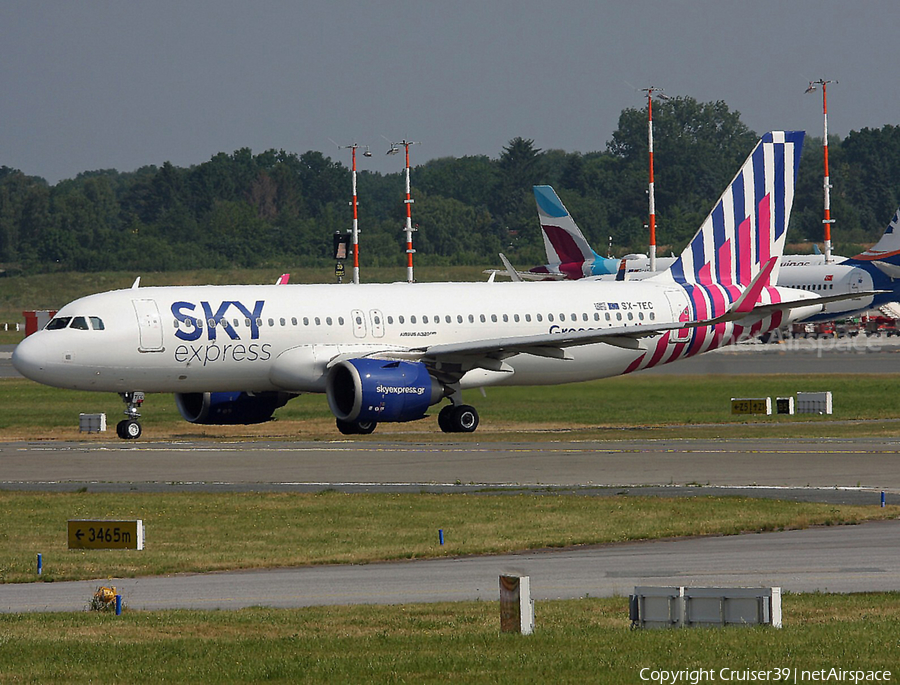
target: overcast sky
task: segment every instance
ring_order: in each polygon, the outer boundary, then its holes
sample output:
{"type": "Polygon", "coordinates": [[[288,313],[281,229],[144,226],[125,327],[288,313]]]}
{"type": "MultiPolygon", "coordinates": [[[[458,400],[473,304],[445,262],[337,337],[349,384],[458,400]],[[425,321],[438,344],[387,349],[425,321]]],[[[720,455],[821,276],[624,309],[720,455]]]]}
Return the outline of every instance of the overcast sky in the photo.
{"type": "Polygon", "coordinates": [[[256,154],[272,147],[298,153],[317,149],[349,166],[351,155],[328,142],[370,144],[375,155],[358,166],[387,173],[402,170],[403,157],[386,157],[387,138],[422,141],[411,149],[413,166],[436,157],[484,154],[495,158],[516,135],[533,139],[538,148],[586,152],[605,149],[623,108],[644,106],[640,89],[651,85],[704,102],[723,99],[757,133],[787,127],[822,136],[821,95],[803,95],[810,79],[838,79],[828,90],[830,132],[844,136],[851,130],[899,123],[900,81],[896,76],[900,6],[897,0],[623,0],[558,0],[276,1],[230,2],[222,0],[82,1],[1,0],[0,17],[0,163],[55,182],[83,171],[110,168],[126,171],[167,161],[179,166],[198,165],[218,153],[249,147],[256,154]]]}

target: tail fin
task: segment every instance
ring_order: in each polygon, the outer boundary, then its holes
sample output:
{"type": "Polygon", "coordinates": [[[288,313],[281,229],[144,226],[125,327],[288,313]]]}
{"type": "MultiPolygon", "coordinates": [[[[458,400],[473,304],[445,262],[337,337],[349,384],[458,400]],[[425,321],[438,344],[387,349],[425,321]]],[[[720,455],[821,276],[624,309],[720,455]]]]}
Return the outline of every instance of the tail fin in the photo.
{"type": "Polygon", "coordinates": [[[552,187],[548,185],[535,185],[533,189],[538,209],[538,213],[548,261],[549,264],[568,263],[592,263],[596,256],[586,239],[552,187]]]}
{"type": "MultiPolygon", "coordinates": [[[[804,135],[803,131],[775,131],[762,137],[697,233],[667,273],[677,282],[703,285],[714,284],[748,286],[771,258],[782,256],[804,135]]],[[[777,280],[777,265],[771,275],[772,284],[777,280]]]]}
{"type": "Polygon", "coordinates": [[[871,248],[851,258],[843,263],[850,264],[857,262],[868,262],[889,274],[894,273],[892,277],[896,278],[896,267],[900,266],[900,209],[898,209],[879,241],[871,248]],[[885,268],[891,266],[895,269],[885,268]]]}

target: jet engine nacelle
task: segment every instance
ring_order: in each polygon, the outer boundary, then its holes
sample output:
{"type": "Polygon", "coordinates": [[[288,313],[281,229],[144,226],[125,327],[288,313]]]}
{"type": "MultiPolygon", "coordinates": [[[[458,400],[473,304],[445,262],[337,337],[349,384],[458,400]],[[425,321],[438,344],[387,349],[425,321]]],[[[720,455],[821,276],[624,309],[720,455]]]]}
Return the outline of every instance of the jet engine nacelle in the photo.
{"type": "Polygon", "coordinates": [[[176,405],[182,417],[189,422],[199,424],[231,424],[235,425],[260,423],[270,420],[275,410],[283,406],[295,395],[281,392],[266,392],[255,394],[244,392],[208,392],[204,393],[179,393],[175,395],[176,405]]]}
{"type": "Polygon", "coordinates": [[[429,374],[424,364],[418,362],[392,361],[369,359],[353,359],[339,362],[331,369],[327,380],[326,393],[330,408],[337,419],[348,422],[402,422],[421,418],[430,406],[440,401],[445,395],[443,386],[429,374]]]}

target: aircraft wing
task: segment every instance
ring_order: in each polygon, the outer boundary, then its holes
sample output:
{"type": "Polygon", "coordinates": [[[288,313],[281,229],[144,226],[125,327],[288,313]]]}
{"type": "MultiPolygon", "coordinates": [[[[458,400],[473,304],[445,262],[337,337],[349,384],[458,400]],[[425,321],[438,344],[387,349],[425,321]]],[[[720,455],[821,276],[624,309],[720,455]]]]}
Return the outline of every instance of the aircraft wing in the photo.
{"type": "Polygon", "coordinates": [[[599,343],[605,343],[630,349],[640,349],[639,339],[657,335],[665,331],[684,328],[686,323],[670,323],[668,324],[635,326],[573,331],[565,333],[553,333],[525,336],[507,337],[455,343],[446,343],[410,350],[419,353],[424,357],[438,359],[442,357],[470,355],[497,355],[510,356],[521,353],[556,358],[567,358],[564,350],[569,347],[599,343]]]}
{"type": "MultiPolygon", "coordinates": [[[[565,274],[551,273],[540,273],[516,271],[516,276],[513,280],[541,281],[556,280],[566,280],[565,274]]],[[[512,276],[507,269],[485,269],[482,273],[490,275],[512,276]]]]}

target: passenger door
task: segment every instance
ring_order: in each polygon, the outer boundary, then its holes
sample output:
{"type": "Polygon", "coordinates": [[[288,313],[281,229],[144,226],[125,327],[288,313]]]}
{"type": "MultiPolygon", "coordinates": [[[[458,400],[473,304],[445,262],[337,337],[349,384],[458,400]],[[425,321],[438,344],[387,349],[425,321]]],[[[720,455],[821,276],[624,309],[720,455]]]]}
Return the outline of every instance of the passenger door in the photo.
{"type": "Polygon", "coordinates": [[[140,338],[139,352],[158,352],[163,351],[163,335],[161,319],[156,301],[148,299],[132,300],[138,322],[140,338]]]}

